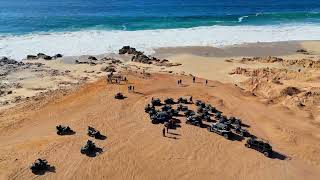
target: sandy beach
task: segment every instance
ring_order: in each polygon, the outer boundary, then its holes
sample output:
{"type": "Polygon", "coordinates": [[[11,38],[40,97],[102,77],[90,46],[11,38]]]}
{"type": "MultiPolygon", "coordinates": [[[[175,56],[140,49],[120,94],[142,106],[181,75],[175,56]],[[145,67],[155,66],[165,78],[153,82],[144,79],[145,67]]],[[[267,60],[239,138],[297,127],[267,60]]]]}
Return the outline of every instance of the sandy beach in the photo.
{"type": "Polygon", "coordinates": [[[320,133],[320,41],[291,41],[289,42],[256,43],[228,46],[222,48],[208,47],[184,47],[155,49],[154,58],[151,64],[143,62],[129,54],[116,54],[88,55],[58,58],[53,60],[31,59],[11,64],[3,62],[1,67],[0,126],[0,179],[86,179],[94,177],[94,179],[291,179],[318,179],[320,172],[320,147],[319,143],[320,133]],[[202,100],[215,106],[227,116],[238,116],[248,127],[249,132],[270,142],[275,153],[274,158],[267,158],[260,153],[244,146],[246,139],[228,140],[203,128],[187,125],[184,117],[178,117],[181,127],[171,131],[167,138],[161,136],[162,124],[155,125],[150,122],[149,115],[143,111],[153,96],[162,99],[169,97],[176,99],[182,96],[202,100]],[[88,157],[81,154],[80,149],[89,138],[86,134],[87,126],[92,126],[100,130],[107,138],[103,140],[93,140],[101,148],[104,152],[94,157],[88,157]],[[29,167],[36,158],[43,158],[56,168],[52,171],[38,177],[30,172],[29,167]],[[112,72],[126,76],[128,83],[112,84],[106,82],[106,76],[112,72]],[[57,136],[55,129],[57,124],[69,125],[77,133],[69,136],[57,136]],[[128,97],[120,101],[113,98],[118,91],[128,97]],[[135,85],[135,92],[128,92],[128,85],[135,85]],[[178,79],[182,79],[182,85],[177,85],[178,79]],[[192,77],[196,77],[196,82],[192,83],[192,77]]]}

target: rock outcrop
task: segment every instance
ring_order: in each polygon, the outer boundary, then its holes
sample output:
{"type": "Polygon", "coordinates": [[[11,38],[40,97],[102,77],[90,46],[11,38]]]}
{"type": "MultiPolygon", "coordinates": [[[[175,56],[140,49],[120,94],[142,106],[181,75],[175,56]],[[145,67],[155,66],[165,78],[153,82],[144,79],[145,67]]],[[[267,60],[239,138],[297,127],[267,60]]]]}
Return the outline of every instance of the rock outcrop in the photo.
{"type": "Polygon", "coordinates": [[[144,54],[141,52],[136,50],[136,49],[129,46],[124,46],[119,50],[119,54],[135,54],[133,55],[140,54],[144,54]]]}
{"type": "Polygon", "coordinates": [[[116,70],[114,66],[112,65],[108,65],[110,66],[103,67],[102,66],[101,71],[108,72],[116,72],[116,70]]]}
{"type": "Polygon", "coordinates": [[[57,54],[53,56],[50,56],[43,53],[39,53],[36,55],[27,55],[26,61],[27,60],[39,60],[37,59],[51,60],[61,58],[64,56],[61,54],[57,54]]]}
{"type": "Polygon", "coordinates": [[[251,62],[270,63],[280,63],[283,65],[288,66],[298,66],[302,68],[320,68],[320,60],[305,59],[282,59],[282,58],[267,56],[269,57],[258,57],[248,58],[244,58],[239,61],[242,63],[251,62]]]}
{"type": "Polygon", "coordinates": [[[153,64],[159,66],[167,66],[165,67],[178,66],[182,64],[176,63],[171,63],[167,60],[166,59],[162,59],[162,60],[152,56],[148,56],[143,53],[144,52],[138,51],[136,49],[129,46],[122,46],[124,47],[119,50],[119,54],[128,54],[133,55],[131,59],[131,61],[137,62],[145,64],[153,64]]]}

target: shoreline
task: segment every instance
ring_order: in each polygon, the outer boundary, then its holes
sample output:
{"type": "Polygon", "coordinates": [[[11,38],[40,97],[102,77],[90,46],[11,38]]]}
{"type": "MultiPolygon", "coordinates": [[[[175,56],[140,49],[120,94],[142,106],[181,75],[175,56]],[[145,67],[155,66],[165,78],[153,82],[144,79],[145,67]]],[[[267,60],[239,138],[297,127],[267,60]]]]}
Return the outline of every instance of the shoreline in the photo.
{"type": "Polygon", "coordinates": [[[0,48],[0,56],[8,56],[17,59],[21,59],[25,57],[29,54],[35,54],[40,52],[51,55],[58,53],[63,54],[67,56],[89,54],[95,55],[105,53],[115,53],[124,45],[129,45],[137,48],[149,55],[154,53],[153,49],[163,47],[199,46],[206,46],[219,47],[237,44],[264,42],[295,41],[319,40],[319,26],[312,26],[304,25],[307,26],[305,32],[301,26],[250,26],[221,27],[217,26],[209,27],[203,27],[180,29],[147,30],[137,31],[116,31],[94,30],[63,33],[33,34],[22,36],[4,37],[0,39],[0,44],[4,44],[0,48]]]}

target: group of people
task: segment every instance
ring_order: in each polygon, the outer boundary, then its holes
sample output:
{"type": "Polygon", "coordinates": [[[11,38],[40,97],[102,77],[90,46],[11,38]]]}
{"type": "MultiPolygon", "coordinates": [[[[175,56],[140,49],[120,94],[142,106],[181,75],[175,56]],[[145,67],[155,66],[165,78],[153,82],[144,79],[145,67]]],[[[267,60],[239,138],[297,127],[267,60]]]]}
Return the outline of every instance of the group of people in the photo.
{"type": "Polygon", "coordinates": [[[128,92],[134,92],[135,87],[131,85],[129,85],[128,88],[128,92]]]}
{"type": "MultiPolygon", "coordinates": [[[[180,80],[182,79],[178,80],[178,85],[182,84],[182,80],[180,80]]],[[[195,83],[196,79],[196,77],[193,77],[193,83],[195,83]]],[[[205,85],[207,85],[208,84],[208,80],[205,80],[205,85]]]]}
{"type": "Polygon", "coordinates": [[[122,80],[123,81],[124,81],[126,84],[128,80],[126,76],[118,75],[114,75],[112,71],[111,73],[106,75],[106,78],[108,83],[112,83],[115,82],[116,84],[120,84],[122,80]]]}

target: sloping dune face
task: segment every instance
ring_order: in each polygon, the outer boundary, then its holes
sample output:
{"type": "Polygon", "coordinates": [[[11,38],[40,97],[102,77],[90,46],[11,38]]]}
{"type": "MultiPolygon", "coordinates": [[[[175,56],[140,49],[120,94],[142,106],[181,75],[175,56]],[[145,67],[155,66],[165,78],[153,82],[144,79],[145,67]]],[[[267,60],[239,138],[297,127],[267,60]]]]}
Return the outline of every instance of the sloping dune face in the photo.
{"type": "Polygon", "coordinates": [[[36,158],[43,158],[48,160],[49,164],[55,167],[54,171],[46,173],[37,177],[41,179],[147,179],[266,179],[318,179],[320,172],[319,162],[320,162],[319,128],[309,123],[307,118],[281,108],[269,106],[263,103],[256,97],[245,93],[239,88],[230,84],[225,84],[210,81],[206,87],[200,78],[195,84],[190,77],[159,74],[153,74],[149,77],[138,74],[128,74],[129,83],[135,86],[136,93],[128,93],[126,85],[108,84],[103,80],[88,84],[73,92],[63,95],[7,110],[0,113],[0,179],[33,179],[37,176],[32,174],[29,167],[36,158]],[[178,117],[181,121],[181,127],[170,131],[166,138],[162,136],[163,124],[155,125],[150,122],[149,115],[144,112],[144,106],[149,103],[152,97],[163,99],[169,97],[176,99],[181,96],[193,96],[193,100],[200,99],[215,106],[226,115],[240,117],[242,121],[250,126],[248,130],[253,134],[269,141],[276,152],[273,158],[264,157],[261,153],[245,147],[245,140],[236,139],[228,140],[216,134],[208,132],[206,128],[201,128],[186,124],[184,117],[178,117]],[[89,138],[93,140],[97,146],[102,148],[103,152],[95,157],[88,157],[80,153],[80,149],[89,138]],[[59,124],[68,125],[77,133],[67,136],[58,136],[54,127],[59,124]],[[87,126],[93,126],[108,138],[102,140],[97,140],[90,138],[87,134],[87,126]],[[118,92],[123,92],[127,98],[123,100],[115,100],[114,95],[118,92]],[[176,83],[178,79],[182,79],[183,84],[179,86],[176,83]]]}

